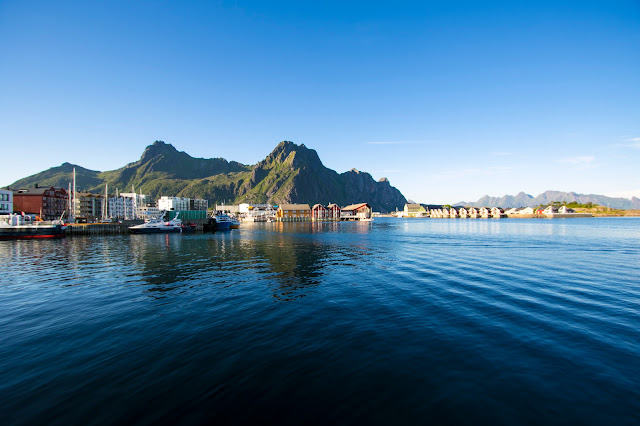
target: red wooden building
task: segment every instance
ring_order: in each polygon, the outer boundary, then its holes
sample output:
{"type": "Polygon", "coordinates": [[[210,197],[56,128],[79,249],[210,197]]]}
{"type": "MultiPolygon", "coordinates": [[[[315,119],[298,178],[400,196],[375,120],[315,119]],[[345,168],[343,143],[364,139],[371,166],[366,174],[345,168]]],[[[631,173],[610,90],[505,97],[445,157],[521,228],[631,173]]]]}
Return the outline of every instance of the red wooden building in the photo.
{"type": "Polygon", "coordinates": [[[43,188],[37,187],[30,189],[23,189],[13,190],[13,210],[18,213],[21,212],[40,215],[43,219],[48,220],[58,219],[67,211],[68,197],[67,191],[62,188],[53,188],[55,187],[43,188]]]}
{"type": "Polygon", "coordinates": [[[371,206],[367,203],[358,203],[360,204],[355,204],[342,208],[341,213],[341,220],[371,220],[372,215],[372,211],[371,206]]]}
{"type": "Polygon", "coordinates": [[[325,220],[327,215],[327,210],[323,205],[319,204],[315,204],[312,208],[312,220],[316,221],[321,220],[325,220]]]}
{"type": "Polygon", "coordinates": [[[327,207],[326,218],[330,220],[340,220],[341,213],[341,209],[338,205],[334,203],[330,203],[327,207]]]}

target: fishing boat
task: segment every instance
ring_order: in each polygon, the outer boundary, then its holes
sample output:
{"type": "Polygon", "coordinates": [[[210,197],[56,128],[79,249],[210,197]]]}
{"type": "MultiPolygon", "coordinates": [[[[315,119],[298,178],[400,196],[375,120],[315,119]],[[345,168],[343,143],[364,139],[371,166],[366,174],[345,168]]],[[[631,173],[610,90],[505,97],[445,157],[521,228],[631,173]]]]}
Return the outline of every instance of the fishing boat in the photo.
{"type": "Polygon", "coordinates": [[[129,227],[129,231],[134,234],[168,233],[182,232],[182,221],[178,218],[179,212],[175,218],[169,221],[165,221],[160,217],[151,219],[142,224],[129,227]]]}
{"type": "Polygon", "coordinates": [[[203,230],[206,232],[212,232],[231,229],[234,222],[227,214],[218,212],[210,217],[207,222],[203,226],[203,230]]]}
{"type": "Polygon", "coordinates": [[[45,221],[36,216],[35,219],[28,215],[11,214],[0,218],[0,239],[4,240],[13,239],[59,238],[64,237],[67,228],[62,220],[45,221]]]}

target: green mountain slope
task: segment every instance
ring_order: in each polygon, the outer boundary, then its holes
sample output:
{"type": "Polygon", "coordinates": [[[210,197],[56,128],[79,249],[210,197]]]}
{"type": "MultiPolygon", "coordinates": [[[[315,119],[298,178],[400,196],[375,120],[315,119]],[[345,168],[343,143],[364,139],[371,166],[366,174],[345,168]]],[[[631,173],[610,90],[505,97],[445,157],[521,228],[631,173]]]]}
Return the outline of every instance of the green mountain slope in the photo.
{"type": "Polygon", "coordinates": [[[108,183],[110,194],[117,188],[120,192],[141,191],[155,199],[163,195],[206,198],[212,203],[218,202],[235,203],[247,202],[256,203],[335,203],[343,205],[367,201],[375,210],[385,212],[403,207],[407,199],[385,179],[376,183],[369,174],[353,170],[340,174],[323,166],[315,150],[290,142],[282,142],[263,160],[252,167],[220,158],[206,159],[194,158],[161,141],[157,141],[152,145],[147,147],[139,160],[116,170],[104,172],[93,171],[67,163],[12,183],[11,188],[30,187],[36,184],[66,188],[72,179],[72,171],[75,166],[77,186],[80,191],[99,193],[104,192],[104,185],[108,183]]]}

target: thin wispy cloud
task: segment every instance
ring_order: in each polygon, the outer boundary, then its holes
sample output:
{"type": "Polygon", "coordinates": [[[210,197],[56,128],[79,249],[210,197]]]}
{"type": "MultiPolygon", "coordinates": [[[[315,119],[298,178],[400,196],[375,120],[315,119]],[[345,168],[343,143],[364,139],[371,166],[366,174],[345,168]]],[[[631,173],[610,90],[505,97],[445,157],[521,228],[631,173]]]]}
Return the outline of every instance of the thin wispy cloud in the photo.
{"type": "Polygon", "coordinates": [[[557,159],[558,163],[571,164],[578,166],[587,166],[592,164],[597,158],[592,155],[582,155],[582,156],[562,158],[558,160],[557,159]]]}
{"type": "Polygon", "coordinates": [[[624,136],[622,137],[621,138],[622,142],[617,143],[611,146],[627,148],[640,149],[640,137],[636,137],[624,136]]]}
{"type": "Polygon", "coordinates": [[[632,138],[628,138],[627,141],[628,142],[627,146],[638,149],[640,149],[640,137],[634,137],[632,138]]]}

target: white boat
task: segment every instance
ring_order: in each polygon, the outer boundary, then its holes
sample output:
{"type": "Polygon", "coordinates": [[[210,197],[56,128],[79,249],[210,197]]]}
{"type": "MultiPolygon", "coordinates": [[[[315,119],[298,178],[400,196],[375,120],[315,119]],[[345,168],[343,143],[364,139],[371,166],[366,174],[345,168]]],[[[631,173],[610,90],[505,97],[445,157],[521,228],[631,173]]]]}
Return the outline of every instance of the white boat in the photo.
{"type": "Polygon", "coordinates": [[[182,221],[178,218],[179,212],[175,218],[169,221],[165,221],[160,217],[151,219],[142,224],[138,225],[132,226],[128,228],[131,233],[138,234],[165,233],[182,232],[182,221]]]}
{"type": "Polygon", "coordinates": [[[43,221],[38,218],[34,219],[28,215],[11,214],[11,215],[0,217],[0,240],[11,239],[24,239],[47,238],[57,238],[65,236],[66,226],[61,220],[43,221]]]}

